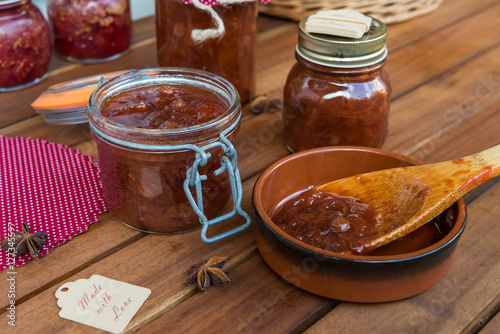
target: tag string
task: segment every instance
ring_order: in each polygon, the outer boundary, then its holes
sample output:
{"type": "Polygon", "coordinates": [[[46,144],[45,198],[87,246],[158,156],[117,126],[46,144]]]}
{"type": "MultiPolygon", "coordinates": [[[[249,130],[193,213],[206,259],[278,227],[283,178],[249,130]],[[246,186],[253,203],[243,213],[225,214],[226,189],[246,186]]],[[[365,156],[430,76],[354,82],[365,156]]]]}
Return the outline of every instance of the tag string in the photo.
{"type": "MultiPolygon", "coordinates": [[[[214,38],[218,38],[223,36],[225,32],[225,28],[224,23],[220,17],[212,7],[208,5],[201,3],[200,0],[192,0],[192,4],[198,9],[206,12],[210,15],[215,26],[214,28],[204,29],[194,29],[191,33],[192,40],[196,43],[201,43],[208,39],[214,38]]],[[[219,0],[218,2],[225,5],[236,4],[245,2],[254,1],[252,0],[219,0]]]]}

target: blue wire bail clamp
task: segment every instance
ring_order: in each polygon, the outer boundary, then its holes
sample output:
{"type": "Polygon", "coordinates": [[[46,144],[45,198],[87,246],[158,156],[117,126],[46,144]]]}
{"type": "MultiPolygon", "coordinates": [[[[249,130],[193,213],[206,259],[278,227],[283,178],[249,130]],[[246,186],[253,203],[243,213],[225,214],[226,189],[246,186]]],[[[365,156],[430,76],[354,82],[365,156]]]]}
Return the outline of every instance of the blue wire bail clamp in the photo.
{"type": "Polygon", "coordinates": [[[202,225],[201,234],[201,239],[207,243],[211,243],[242,231],[250,226],[251,222],[251,218],[241,207],[242,198],[243,194],[240,175],[237,165],[237,154],[236,150],[227,136],[231,132],[239,125],[239,119],[230,126],[219,134],[220,141],[212,143],[201,148],[197,147],[191,147],[196,151],[195,160],[192,167],[187,170],[186,179],[184,182],[183,187],[189,202],[196,214],[197,214],[202,225]],[[214,175],[218,175],[224,172],[228,173],[231,188],[233,203],[233,210],[223,215],[210,220],[205,216],[203,207],[202,182],[207,179],[207,175],[200,175],[197,168],[204,166],[211,157],[208,150],[219,147],[225,152],[220,159],[221,167],[214,171],[214,175]],[[208,227],[236,216],[238,214],[245,218],[246,222],[233,229],[211,237],[207,236],[208,227]],[[196,200],[189,189],[195,186],[196,200]]]}

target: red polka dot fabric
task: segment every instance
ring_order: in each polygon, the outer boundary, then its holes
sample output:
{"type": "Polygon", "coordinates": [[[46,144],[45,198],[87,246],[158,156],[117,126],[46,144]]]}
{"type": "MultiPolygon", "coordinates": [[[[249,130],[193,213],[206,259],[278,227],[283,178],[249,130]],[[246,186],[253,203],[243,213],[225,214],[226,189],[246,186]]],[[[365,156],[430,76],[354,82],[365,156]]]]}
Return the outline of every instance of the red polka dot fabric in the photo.
{"type": "MultiPolygon", "coordinates": [[[[32,232],[44,232],[49,235],[43,247],[39,249],[40,256],[46,255],[55,247],[69,240],[78,234],[87,230],[88,225],[99,220],[101,213],[107,210],[102,194],[99,165],[92,161],[92,157],[82,155],[80,151],[69,148],[63,145],[37,139],[0,137],[0,240],[7,238],[10,231],[22,231],[22,222],[26,222],[30,228],[32,232]]],[[[3,250],[0,250],[0,271],[12,264],[12,256],[3,250]]],[[[32,257],[27,254],[22,257],[15,259],[15,265],[19,266],[27,263],[32,257]]]]}
{"type": "MultiPolygon", "coordinates": [[[[226,0],[225,1],[213,0],[199,0],[199,2],[205,5],[207,5],[211,7],[215,5],[226,5],[231,4],[230,1],[226,0]]],[[[189,4],[193,3],[192,2],[192,0],[184,0],[184,3],[189,4]]],[[[262,3],[267,3],[270,1],[268,0],[258,0],[262,3]]],[[[247,0],[250,1],[255,1],[253,0],[247,0]]]]}

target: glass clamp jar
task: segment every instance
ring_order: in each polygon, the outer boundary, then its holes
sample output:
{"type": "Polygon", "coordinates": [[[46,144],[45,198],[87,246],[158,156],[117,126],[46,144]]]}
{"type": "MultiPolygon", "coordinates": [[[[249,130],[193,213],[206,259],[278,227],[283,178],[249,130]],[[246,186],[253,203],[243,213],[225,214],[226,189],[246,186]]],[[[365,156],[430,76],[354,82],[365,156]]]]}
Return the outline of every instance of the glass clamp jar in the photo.
{"type": "Polygon", "coordinates": [[[250,216],[241,209],[242,193],[241,180],[238,172],[236,151],[232,144],[238,130],[241,116],[241,106],[238,93],[230,83],[221,77],[200,70],[177,68],[159,68],[133,71],[102,82],[90,97],[88,111],[90,127],[97,146],[102,178],[104,198],[110,208],[125,225],[145,232],[156,233],[175,233],[193,230],[201,227],[201,239],[206,242],[216,241],[247,228],[251,222],[250,216]],[[110,98],[124,92],[162,86],[193,87],[213,96],[223,102],[226,108],[222,115],[202,124],[177,128],[141,128],[118,123],[101,114],[110,98]],[[233,229],[211,237],[207,236],[208,227],[238,214],[247,221],[233,229]],[[232,194],[234,208],[228,213],[220,215],[232,194]]]}
{"type": "Polygon", "coordinates": [[[356,146],[381,147],[387,135],[391,89],[389,79],[384,69],[387,52],[386,44],[387,26],[373,17],[370,29],[359,39],[354,39],[330,35],[310,33],[305,30],[306,17],[299,22],[299,37],[295,55],[297,60],[288,75],[284,90],[283,120],[286,145],[293,152],[324,146],[356,146]]]}
{"type": "Polygon", "coordinates": [[[0,2],[0,92],[11,91],[28,87],[35,84],[44,79],[49,68],[51,56],[51,37],[49,25],[38,8],[28,0],[8,0],[0,2]]]}
{"type": "Polygon", "coordinates": [[[132,34],[130,4],[130,0],[47,0],[47,11],[54,35],[54,47],[58,54],[71,61],[81,63],[98,63],[110,61],[119,58],[127,52],[130,46],[132,34]]]}

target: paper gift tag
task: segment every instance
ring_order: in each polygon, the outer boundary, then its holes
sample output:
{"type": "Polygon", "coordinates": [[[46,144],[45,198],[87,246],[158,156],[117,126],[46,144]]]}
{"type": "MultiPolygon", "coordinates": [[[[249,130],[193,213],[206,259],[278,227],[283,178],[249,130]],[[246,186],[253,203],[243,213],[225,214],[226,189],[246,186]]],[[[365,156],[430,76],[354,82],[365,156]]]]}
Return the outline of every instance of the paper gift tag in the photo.
{"type": "Polygon", "coordinates": [[[69,282],[64,284],[57,289],[55,295],[58,300],[57,303],[61,309],[59,316],[66,319],[71,320],[107,331],[114,333],[118,333],[122,332],[135,314],[151,293],[150,289],[145,288],[115,280],[99,275],[94,275],[87,279],[80,279],[74,282],[69,282]]]}

